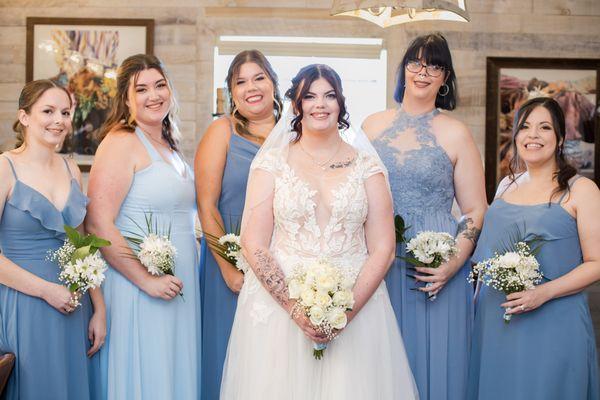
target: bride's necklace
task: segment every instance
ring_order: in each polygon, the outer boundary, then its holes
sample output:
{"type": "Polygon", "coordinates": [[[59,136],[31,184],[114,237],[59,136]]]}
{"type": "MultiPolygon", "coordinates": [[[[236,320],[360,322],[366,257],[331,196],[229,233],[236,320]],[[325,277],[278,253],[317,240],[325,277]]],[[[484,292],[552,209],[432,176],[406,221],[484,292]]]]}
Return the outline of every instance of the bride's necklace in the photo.
{"type": "Polygon", "coordinates": [[[319,162],[309,153],[304,149],[301,142],[298,142],[299,145],[302,152],[306,154],[313,163],[314,164],[320,168],[321,170],[326,171],[327,167],[327,165],[338,153],[341,147],[342,142],[341,138],[338,143],[338,145],[335,151],[332,155],[332,156],[323,162],[319,162]]]}

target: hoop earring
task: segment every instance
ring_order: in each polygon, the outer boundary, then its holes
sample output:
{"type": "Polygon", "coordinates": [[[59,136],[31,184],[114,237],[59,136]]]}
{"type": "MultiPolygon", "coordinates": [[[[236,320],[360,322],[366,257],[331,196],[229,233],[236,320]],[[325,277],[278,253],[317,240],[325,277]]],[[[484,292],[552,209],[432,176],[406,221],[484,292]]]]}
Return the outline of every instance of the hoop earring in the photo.
{"type": "Polygon", "coordinates": [[[276,115],[279,117],[281,117],[282,107],[278,101],[276,100],[274,100],[274,103],[276,107],[276,115]]]}
{"type": "Polygon", "coordinates": [[[231,111],[231,116],[235,118],[235,114],[238,112],[237,105],[236,107],[235,102],[233,108],[231,111]]]}
{"type": "Polygon", "coordinates": [[[449,93],[450,89],[449,87],[445,82],[440,89],[445,88],[445,92],[441,93],[443,92],[439,91],[438,94],[439,95],[443,97],[445,96],[449,93]]]}

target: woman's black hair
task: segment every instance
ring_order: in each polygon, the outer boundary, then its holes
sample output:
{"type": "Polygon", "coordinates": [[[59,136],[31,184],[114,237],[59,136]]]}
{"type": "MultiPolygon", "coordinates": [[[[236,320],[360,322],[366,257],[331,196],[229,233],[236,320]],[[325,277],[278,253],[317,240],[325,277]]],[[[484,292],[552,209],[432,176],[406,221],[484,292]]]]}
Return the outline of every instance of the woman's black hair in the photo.
{"type": "MultiPolygon", "coordinates": [[[[447,110],[455,110],[457,103],[457,87],[456,76],[453,67],[451,54],[446,40],[442,34],[437,33],[416,37],[409,46],[398,69],[398,75],[397,83],[394,94],[394,98],[398,103],[402,103],[405,91],[405,69],[408,62],[414,60],[421,60],[428,65],[436,65],[444,68],[445,80],[448,90],[445,95],[437,94],[435,102],[435,107],[447,110]]],[[[445,92],[444,86],[441,92],[445,92]]]]}

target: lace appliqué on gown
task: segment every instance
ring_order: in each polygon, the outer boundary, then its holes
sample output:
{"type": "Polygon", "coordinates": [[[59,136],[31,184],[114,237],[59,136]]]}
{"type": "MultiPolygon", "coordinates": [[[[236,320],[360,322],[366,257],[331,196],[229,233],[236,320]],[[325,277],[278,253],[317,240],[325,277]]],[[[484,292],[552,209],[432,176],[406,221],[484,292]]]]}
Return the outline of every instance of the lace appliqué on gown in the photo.
{"type": "Polygon", "coordinates": [[[446,152],[438,143],[432,131],[431,122],[440,112],[436,109],[424,115],[412,116],[400,109],[395,120],[373,143],[384,163],[392,173],[390,177],[390,184],[394,201],[396,212],[403,215],[408,213],[424,215],[434,210],[450,211],[454,196],[453,175],[453,165],[446,152]]]}

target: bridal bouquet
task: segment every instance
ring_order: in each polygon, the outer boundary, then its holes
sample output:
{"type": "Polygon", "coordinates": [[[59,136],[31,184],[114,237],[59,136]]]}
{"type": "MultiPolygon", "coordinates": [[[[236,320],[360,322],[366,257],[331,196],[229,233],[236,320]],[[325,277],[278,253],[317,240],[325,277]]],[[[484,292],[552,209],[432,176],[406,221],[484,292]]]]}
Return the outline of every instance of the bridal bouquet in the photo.
{"type": "Polygon", "coordinates": [[[76,306],[80,306],[79,299],[88,289],[99,288],[105,277],[104,273],[107,269],[107,265],[97,252],[99,248],[109,246],[111,242],[93,235],[82,235],[72,227],[66,225],[64,226],[67,237],[63,245],[55,251],[49,251],[47,260],[57,263],[60,267],[59,280],[67,286],[70,292],[74,294],[73,298],[76,306]]]}
{"type": "MultiPolygon", "coordinates": [[[[167,227],[159,226],[158,222],[154,221],[152,213],[145,213],[146,229],[142,228],[136,222],[132,220],[136,226],[140,229],[140,232],[127,232],[132,236],[125,236],[125,238],[130,244],[132,249],[136,254],[135,258],[147,269],[150,274],[155,276],[170,275],[174,276],[175,262],[177,251],[170,239],[170,224],[167,227]]],[[[183,297],[183,292],[178,294],[183,297]]]]}
{"type": "MultiPolygon", "coordinates": [[[[406,250],[414,256],[412,257],[400,257],[413,265],[433,268],[438,268],[441,264],[449,261],[449,259],[457,254],[459,250],[455,238],[446,232],[441,232],[423,231],[409,241],[406,246],[406,250]]],[[[437,296],[428,292],[428,297],[430,301],[434,301],[437,296]]],[[[425,287],[431,286],[431,283],[427,283],[425,287]]]]}
{"type": "MultiPolygon", "coordinates": [[[[310,322],[324,333],[331,340],[334,336],[334,330],[343,329],[347,324],[347,317],[345,312],[351,310],[354,304],[354,297],[352,291],[354,281],[343,273],[340,269],[332,265],[325,260],[319,260],[305,267],[298,266],[288,281],[289,298],[297,300],[291,315],[301,311],[309,318],[310,322]]],[[[313,350],[313,356],[317,359],[321,359],[327,344],[314,343],[313,350]]]]}
{"type": "MultiPolygon", "coordinates": [[[[538,283],[542,280],[543,276],[540,271],[540,266],[534,255],[535,251],[531,251],[530,244],[524,241],[516,243],[514,251],[507,251],[501,255],[497,253],[491,258],[478,263],[473,268],[469,275],[469,282],[479,281],[486,285],[503,292],[506,295],[533,288],[538,283]]],[[[503,318],[506,323],[510,322],[512,315],[507,313],[511,308],[507,308],[504,314],[503,318]]]]}

